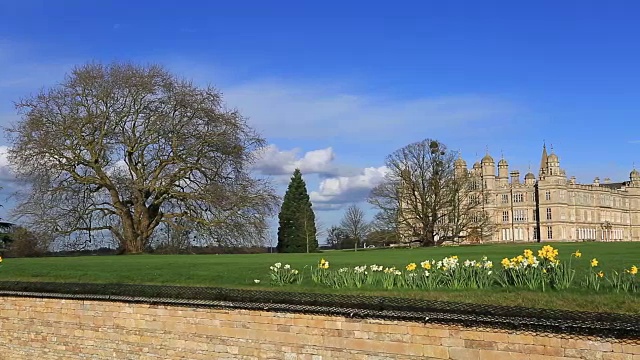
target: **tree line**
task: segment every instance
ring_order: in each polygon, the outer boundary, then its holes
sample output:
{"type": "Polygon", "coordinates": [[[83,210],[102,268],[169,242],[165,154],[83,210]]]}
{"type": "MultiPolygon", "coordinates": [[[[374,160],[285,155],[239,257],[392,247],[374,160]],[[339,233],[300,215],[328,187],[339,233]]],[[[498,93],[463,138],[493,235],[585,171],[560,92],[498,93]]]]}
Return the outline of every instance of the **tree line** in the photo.
{"type": "MultiPolygon", "coordinates": [[[[294,172],[284,197],[280,198],[269,180],[256,176],[250,171],[266,141],[238,110],[226,107],[221,92],[212,87],[200,87],[158,65],[140,66],[128,63],[89,63],[75,68],[58,84],[16,102],[20,120],[5,129],[10,143],[8,158],[17,178],[28,188],[19,194],[13,216],[33,234],[46,234],[47,241],[81,249],[106,238],[119,253],[134,254],[161,249],[208,248],[255,248],[269,242],[269,218],[278,213],[278,252],[312,252],[318,250],[319,228],[300,169],[294,172]]],[[[457,168],[454,154],[438,141],[429,139],[406,146],[386,158],[387,176],[372,192],[368,203],[377,211],[372,222],[366,221],[364,210],[356,205],[348,206],[340,224],[327,229],[327,241],[331,247],[357,249],[365,244],[382,245],[400,241],[417,241],[426,247],[472,235],[481,237],[489,227],[488,217],[482,211],[473,177],[457,168]]]]}

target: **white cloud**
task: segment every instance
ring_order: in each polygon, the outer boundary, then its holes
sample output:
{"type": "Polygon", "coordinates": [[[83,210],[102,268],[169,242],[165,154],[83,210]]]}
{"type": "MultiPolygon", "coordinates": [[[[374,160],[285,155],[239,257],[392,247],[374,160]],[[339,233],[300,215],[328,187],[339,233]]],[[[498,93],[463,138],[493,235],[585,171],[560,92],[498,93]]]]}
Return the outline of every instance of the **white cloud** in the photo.
{"type": "Polygon", "coordinates": [[[8,150],[9,148],[10,147],[2,145],[4,146],[0,146],[0,168],[9,166],[9,162],[7,157],[8,155],[8,150]]]}
{"type": "Polygon", "coordinates": [[[359,174],[351,176],[339,176],[325,179],[320,183],[318,191],[311,191],[310,196],[315,208],[320,209],[336,209],[345,204],[362,201],[366,199],[372,189],[382,181],[388,172],[388,168],[384,166],[379,167],[369,167],[362,170],[359,174]]]}
{"type": "Polygon", "coordinates": [[[270,144],[257,153],[258,158],[252,169],[259,171],[262,175],[281,176],[290,176],[297,167],[305,175],[317,174],[322,178],[353,175],[358,173],[360,169],[342,164],[335,164],[336,154],[332,147],[308,151],[303,153],[300,148],[296,148],[289,150],[281,150],[276,145],[270,144]]]}
{"type": "Polygon", "coordinates": [[[301,150],[297,148],[290,150],[281,150],[275,145],[271,144],[260,151],[254,169],[259,171],[265,175],[290,175],[297,168],[301,170],[304,174],[324,174],[331,173],[333,168],[333,161],[335,157],[335,153],[331,147],[306,152],[300,157],[299,155],[301,150]]]}
{"type": "Polygon", "coordinates": [[[11,166],[8,160],[8,151],[9,147],[4,145],[0,147],[0,182],[15,182],[16,180],[15,175],[11,168],[11,166]]]}

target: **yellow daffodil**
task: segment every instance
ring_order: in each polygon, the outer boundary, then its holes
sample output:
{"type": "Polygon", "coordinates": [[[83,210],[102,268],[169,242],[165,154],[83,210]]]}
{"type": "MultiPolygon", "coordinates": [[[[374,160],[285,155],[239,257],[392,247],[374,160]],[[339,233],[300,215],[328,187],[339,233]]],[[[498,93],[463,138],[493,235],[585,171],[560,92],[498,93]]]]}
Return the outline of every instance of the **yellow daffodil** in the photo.
{"type": "Polygon", "coordinates": [[[604,277],[604,273],[601,271],[596,274],[599,278],[603,278],[604,277]]]}
{"type": "Polygon", "coordinates": [[[632,275],[636,275],[638,273],[638,269],[635,265],[630,268],[629,273],[632,275]]]}
{"type": "Polygon", "coordinates": [[[575,258],[580,258],[582,255],[580,251],[578,250],[572,254],[575,258]]]}
{"type": "Polygon", "coordinates": [[[590,263],[591,267],[597,267],[598,265],[598,260],[595,258],[593,258],[590,263]]]}
{"type": "Polygon", "coordinates": [[[533,251],[529,250],[531,249],[528,249],[524,250],[524,257],[529,258],[533,256],[533,251]]]}
{"type": "Polygon", "coordinates": [[[423,268],[426,270],[430,270],[432,266],[430,262],[424,262],[420,265],[422,265],[422,269],[423,268]]]}
{"type": "Polygon", "coordinates": [[[501,265],[505,268],[509,267],[510,263],[511,263],[509,259],[508,258],[504,258],[501,262],[501,265]]]}
{"type": "Polygon", "coordinates": [[[415,263],[411,263],[406,266],[406,270],[410,271],[414,271],[416,269],[417,265],[415,263]]]}

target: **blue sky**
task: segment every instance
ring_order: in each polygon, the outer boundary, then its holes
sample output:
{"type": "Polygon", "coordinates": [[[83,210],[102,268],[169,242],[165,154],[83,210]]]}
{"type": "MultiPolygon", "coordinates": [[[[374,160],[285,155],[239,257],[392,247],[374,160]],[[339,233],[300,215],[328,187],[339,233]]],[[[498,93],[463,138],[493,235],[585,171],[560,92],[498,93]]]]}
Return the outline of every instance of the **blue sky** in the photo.
{"type": "MultiPolygon", "coordinates": [[[[568,174],[590,183],[595,176],[626,180],[634,162],[640,164],[640,26],[640,3],[629,1],[540,1],[527,3],[510,1],[385,2],[215,1],[109,1],[96,5],[86,1],[21,1],[0,1],[0,125],[17,120],[11,101],[59,81],[72,66],[90,61],[128,60],[142,63],[157,62],[201,84],[214,84],[224,93],[228,104],[241,110],[266,137],[271,146],[256,171],[273,176],[275,183],[286,184],[291,167],[301,166],[321,222],[327,227],[339,221],[342,205],[363,200],[369,188],[379,180],[385,156],[401,146],[427,137],[436,138],[462,153],[469,165],[488,149],[497,160],[503,152],[510,165],[524,173],[539,162],[542,143],[552,144],[568,174]]],[[[5,160],[0,158],[3,198],[15,187],[5,160]]],[[[11,201],[7,199],[1,217],[11,208],[11,201]]]]}

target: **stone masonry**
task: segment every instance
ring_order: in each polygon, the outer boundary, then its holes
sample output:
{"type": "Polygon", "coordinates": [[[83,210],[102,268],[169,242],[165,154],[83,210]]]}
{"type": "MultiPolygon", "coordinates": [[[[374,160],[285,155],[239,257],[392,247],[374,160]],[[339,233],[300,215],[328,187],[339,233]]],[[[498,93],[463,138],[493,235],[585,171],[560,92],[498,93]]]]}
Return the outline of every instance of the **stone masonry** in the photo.
{"type": "Polygon", "coordinates": [[[374,320],[360,320],[335,317],[239,310],[224,310],[94,301],[3,297],[0,302],[0,358],[13,360],[90,359],[293,359],[319,360],[342,359],[381,360],[394,359],[489,359],[493,360],[510,359],[550,360],[559,359],[640,360],[640,342],[630,343],[594,339],[586,340],[564,339],[558,336],[509,333],[450,326],[374,320]]]}

